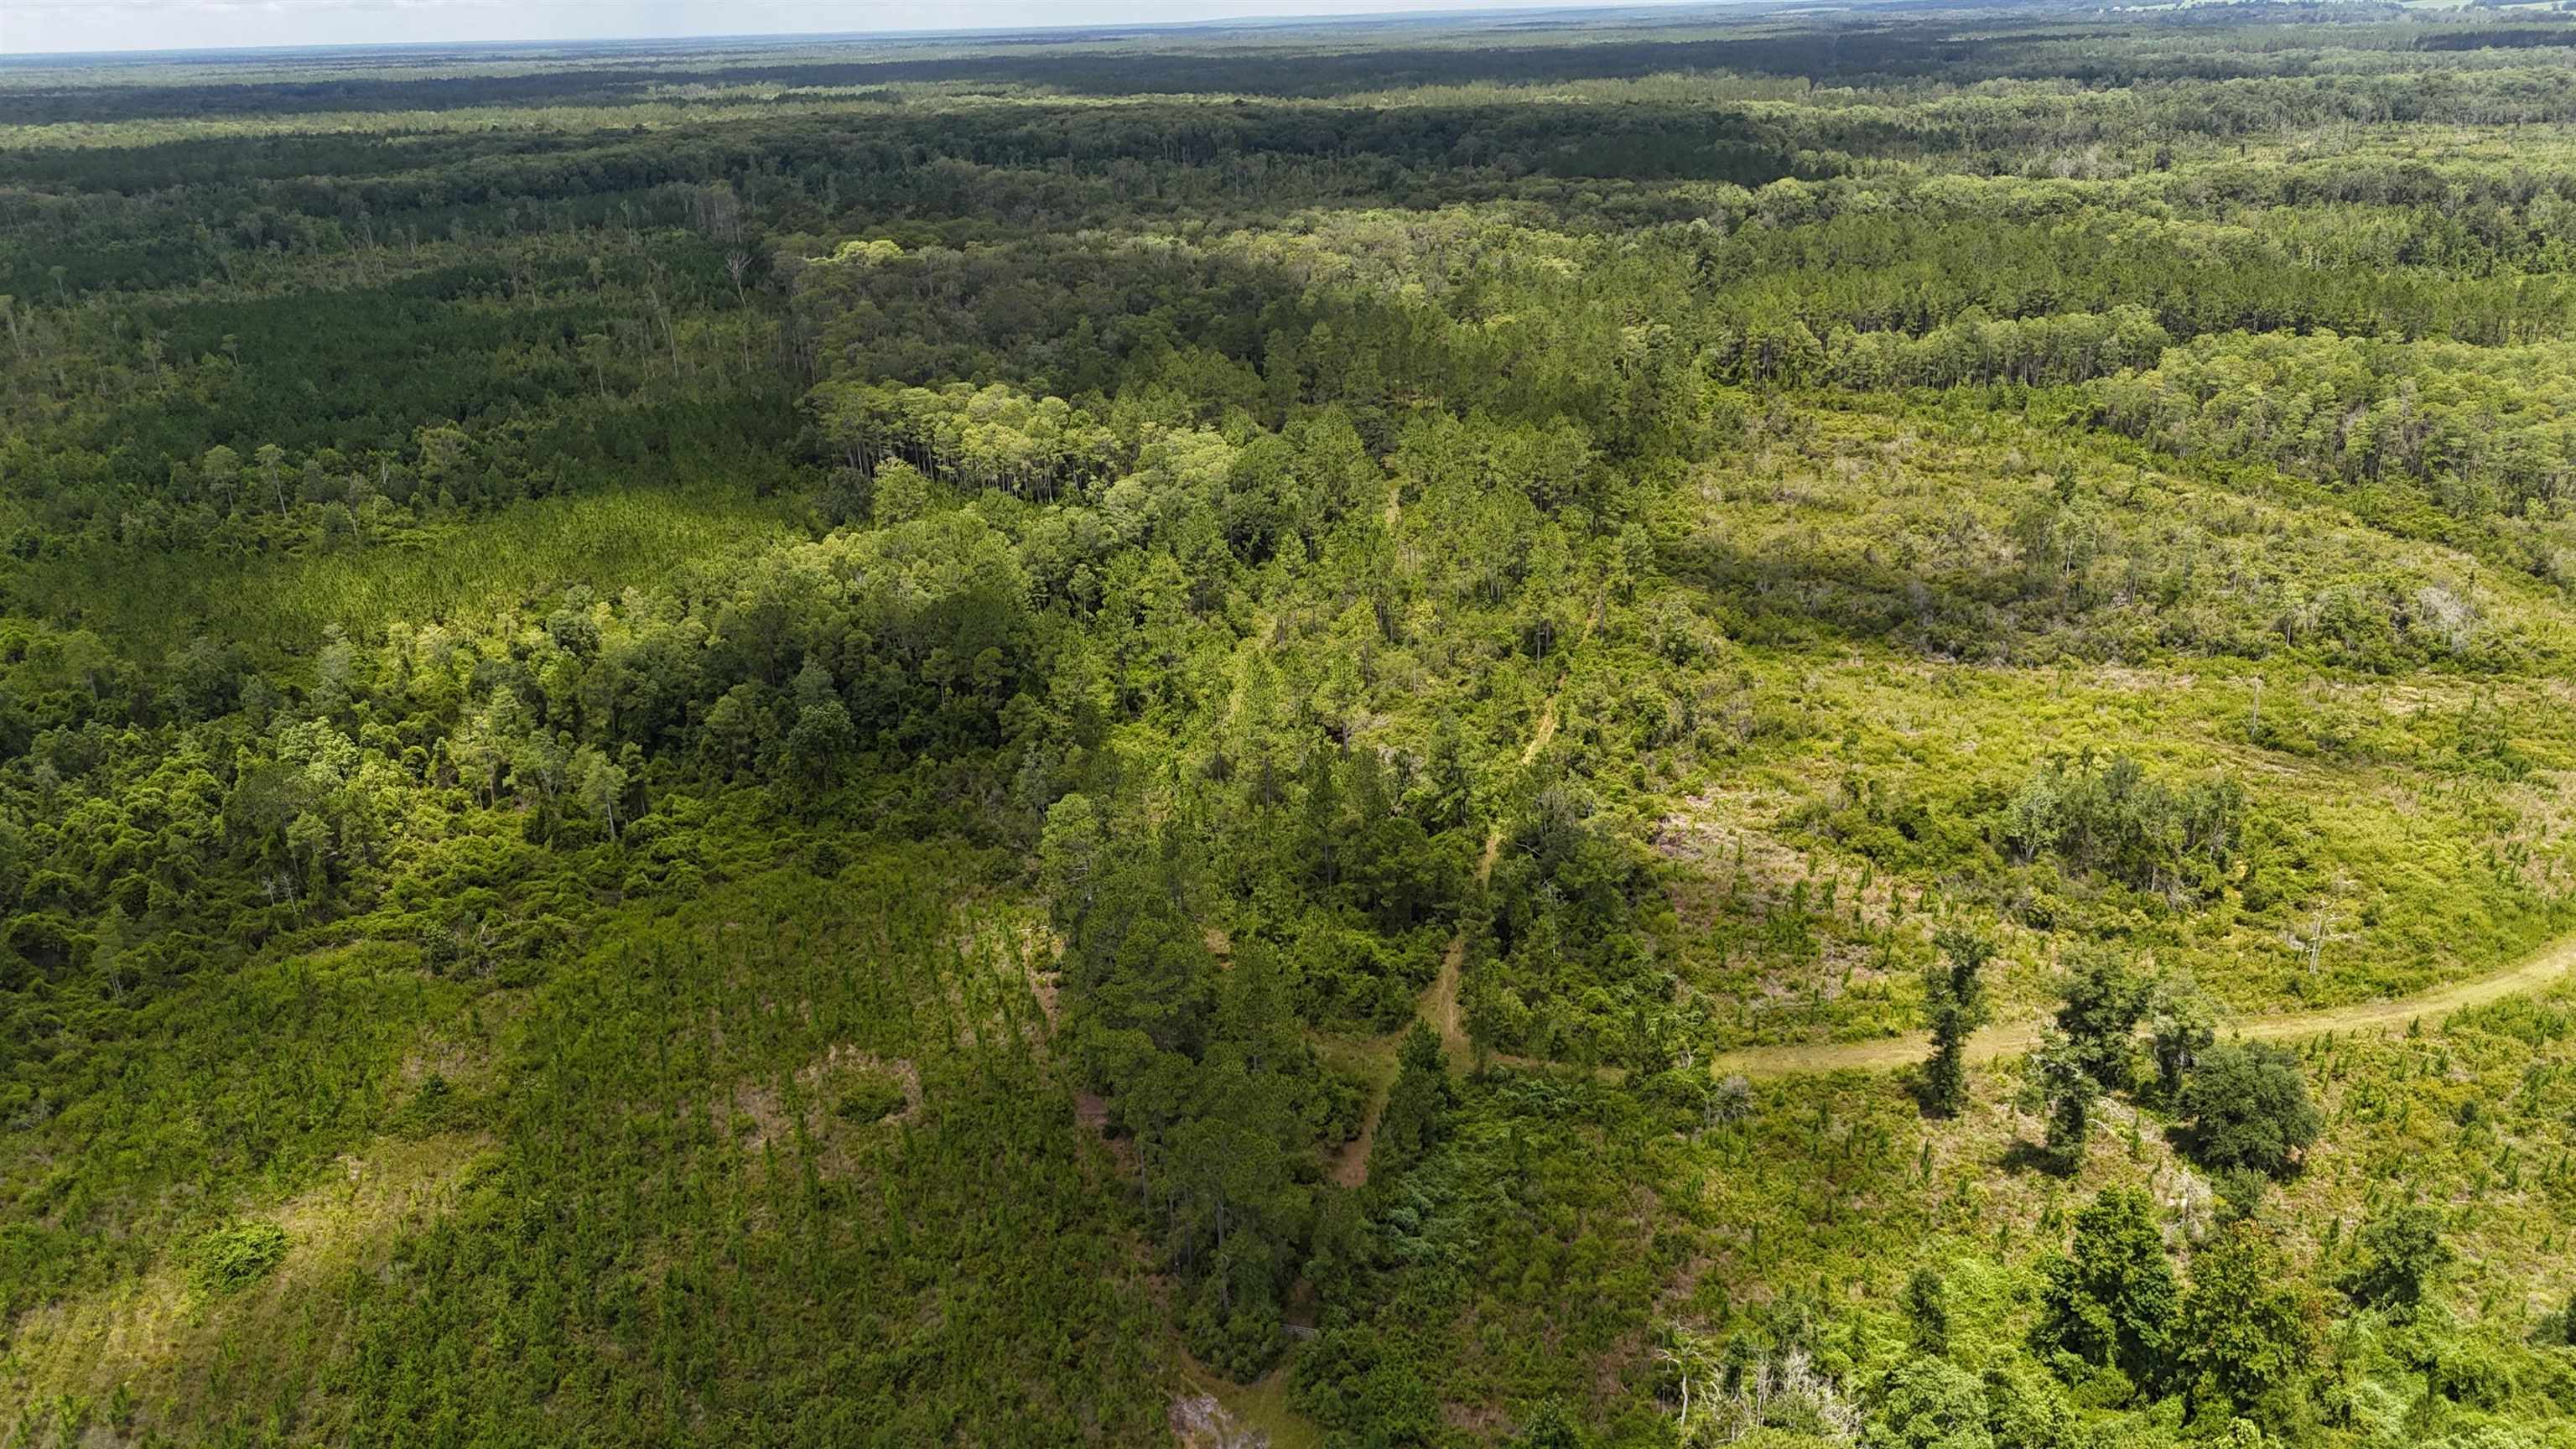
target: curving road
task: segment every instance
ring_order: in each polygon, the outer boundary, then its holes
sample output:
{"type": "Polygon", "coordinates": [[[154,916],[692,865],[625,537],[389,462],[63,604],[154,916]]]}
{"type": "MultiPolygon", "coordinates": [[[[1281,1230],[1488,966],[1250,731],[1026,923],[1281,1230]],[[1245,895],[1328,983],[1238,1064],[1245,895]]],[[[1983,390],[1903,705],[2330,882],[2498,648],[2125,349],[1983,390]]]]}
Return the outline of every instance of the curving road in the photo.
{"type": "MultiPolygon", "coordinates": [[[[2397,1029],[2510,996],[2538,991],[2576,972],[2576,934],[2552,941],[2505,970],[2404,997],[2296,1013],[2238,1018],[2222,1024],[2223,1033],[2258,1039],[2289,1039],[2354,1030],[2397,1029]]],[[[1919,1035],[1856,1042],[1754,1047],[1724,1054],[1711,1061],[1713,1072],[1771,1077],[1849,1070],[1885,1070],[1921,1061],[1928,1049],[1919,1035]]],[[[1971,1036],[1966,1052],[1970,1062],[1983,1062],[2029,1050],[2037,1041],[2040,1022],[1990,1028],[1971,1036]]]]}

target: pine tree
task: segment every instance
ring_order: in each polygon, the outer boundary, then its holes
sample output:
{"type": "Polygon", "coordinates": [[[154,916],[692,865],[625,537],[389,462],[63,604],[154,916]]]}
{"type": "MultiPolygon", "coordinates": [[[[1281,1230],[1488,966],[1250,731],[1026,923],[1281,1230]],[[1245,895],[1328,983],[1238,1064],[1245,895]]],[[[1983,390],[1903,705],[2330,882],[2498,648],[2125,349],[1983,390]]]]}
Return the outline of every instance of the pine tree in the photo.
{"type": "Polygon", "coordinates": [[[1935,941],[1943,959],[1926,971],[1926,1002],[1931,1022],[1932,1054],[1921,1071],[1922,1102],[1926,1111],[1935,1116],[1953,1116],[1966,1104],[1965,1055],[1966,1040],[1986,1022],[1989,1012],[1981,971],[1996,949],[1990,941],[1961,927],[1944,928],[1935,941]]]}
{"type": "Polygon", "coordinates": [[[1946,1282],[1937,1270],[1927,1265],[1915,1269],[1902,1292],[1901,1303],[1907,1317],[1913,1349],[1919,1353],[1938,1356],[1948,1353],[1950,1320],[1946,1282]]]}
{"type": "Polygon", "coordinates": [[[2050,1170],[2062,1176],[2074,1174],[2081,1167],[2090,1127],[2091,1107],[2099,1088],[2087,1068],[2083,1048],[2052,1027],[2043,1032],[2041,1044],[2031,1057],[2031,1089],[2047,1113],[2045,1153],[2050,1170]]]}
{"type": "Polygon", "coordinates": [[[1451,1091],[1439,1039],[1426,1022],[1416,1019],[1400,1046],[1398,1074],[1382,1113],[1371,1152],[1369,1177],[1372,1184],[1390,1181],[1412,1167],[1443,1135],[1451,1091]]]}

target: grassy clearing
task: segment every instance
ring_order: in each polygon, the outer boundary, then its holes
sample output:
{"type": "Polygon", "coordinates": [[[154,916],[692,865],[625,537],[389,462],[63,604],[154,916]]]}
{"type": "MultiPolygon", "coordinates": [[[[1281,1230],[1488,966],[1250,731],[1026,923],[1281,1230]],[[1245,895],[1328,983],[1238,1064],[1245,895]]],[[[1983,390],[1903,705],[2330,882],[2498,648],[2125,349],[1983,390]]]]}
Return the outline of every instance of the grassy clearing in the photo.
{"type": "Polygon", "coordinates": [[[2446,551],[2211,489],[2123,455],[1983,417],[1939,424],[1831,412],[1703,478],[1669,549],[1687,589],[1650,601],[1574,667],[1567,758],[1617,798],[1661,855],[1672,907],[1663,946],[1718,1045],[1821,1038],[1862,1041],[1912,1029],[1914,980],[1933,918],[1962,910],[2003,932],[2002,1008],[2008,1019],[2038,1009],[2064,952],[2100,944],[2190,972],[2241,1013],[2308,1011],[2405,996],[2503,971],[2576,921],[2576,845],[2564,826],[2576,722],[2564,684],[2531,661],[2563,655],[2566,609],[2533,581],[2480,572],[2446,551]],[[2199,887],[2115,879],[2009,837],[2012,802],[2054,761],[2123,760],[2163,787],[2240,789],[2246,815],[2223,871],[2199,887]],[[2476,602],[2456,644],[2405,638],[2368,610],[2456,588],[2476,602]],[[1711,656],[1643,687],[1644,651],[1679,616],[1724,634],[1711,656]],[[2329,597],[2349,639],[2306,633],[2300,612],[2329,597]],[[2075,554],[2048,554],[2071,526],[2086,540],[2075,554]]]}
{"type": "Polygon", "coordinates": [[[282,1229],[287,1249],[275,1266],[234,1293],[215,1292],[193,1277],[188,1263],[172,1259],[142,1275],[31,1310],[12,1324],[4,1383],[8,1397],[28,1407],[9,1442],[46,1443],[34,1428],[51,1411],[50,1431],[60,1443],[82,1442],[83,1433],[130,1434],[139,1426],[189,1424],[224,1418],[255,1398],[290,1422],[307,1413],[306,1397],[324,1389],[323,1367],[342,1352],[358,1319],[346,1290],[350,1278],[395,1272],[400,1241],[446,1211],[478,1165],[489,1163],[492,1141],[478,1133],[382,1138],[332,1160],[313,1185],[276,1203],[245,1206],[243,1221],[282,1229]]]}

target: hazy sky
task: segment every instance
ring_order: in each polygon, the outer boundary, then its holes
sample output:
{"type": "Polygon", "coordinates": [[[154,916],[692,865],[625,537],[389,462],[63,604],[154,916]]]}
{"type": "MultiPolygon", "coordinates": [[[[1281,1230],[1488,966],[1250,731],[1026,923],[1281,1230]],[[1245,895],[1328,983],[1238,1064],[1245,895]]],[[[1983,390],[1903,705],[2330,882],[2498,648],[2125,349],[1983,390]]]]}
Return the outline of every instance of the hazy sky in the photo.
{"type": "Polygon", "coordinates": [[[476,40],[521,40],[902,30],[1182,21],[1296,14],[1339,14],[1371,11],[1504,8],[1508,0],[1195,0],[807,0],[0,0],[0,53],[476,40]]]}

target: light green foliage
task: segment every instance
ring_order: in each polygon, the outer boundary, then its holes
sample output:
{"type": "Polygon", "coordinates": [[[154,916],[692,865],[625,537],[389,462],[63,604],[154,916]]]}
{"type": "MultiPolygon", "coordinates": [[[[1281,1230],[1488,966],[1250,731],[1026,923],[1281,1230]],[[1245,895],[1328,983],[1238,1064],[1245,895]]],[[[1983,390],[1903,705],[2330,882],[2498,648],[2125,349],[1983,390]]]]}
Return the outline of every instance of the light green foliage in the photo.
{"type": "Polygon", "coordinates": [[[195,1245],[191,1270],[193,1281],[206,1292],[217,1294],[236,1293],[270,1272],[284,1258],[289,1246],[288,1234],[274,1223],[248,1222],[227,1226],[208,1234],[195,1245]]]}
{"type": "Polygon", "coordinates": [[[1880,1387],[1877,1404],[1870,1417],[1865,1442],[1874,1449],[1989,1449],[1996,1443],[1988,1429],[1989,1408],[1978,1381],[1969,1373],[1935,1356],[1911,1360],[1893,1371],[1880,1387]]]}

